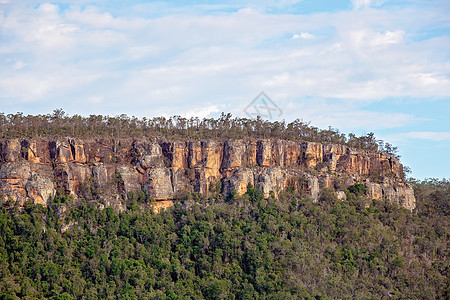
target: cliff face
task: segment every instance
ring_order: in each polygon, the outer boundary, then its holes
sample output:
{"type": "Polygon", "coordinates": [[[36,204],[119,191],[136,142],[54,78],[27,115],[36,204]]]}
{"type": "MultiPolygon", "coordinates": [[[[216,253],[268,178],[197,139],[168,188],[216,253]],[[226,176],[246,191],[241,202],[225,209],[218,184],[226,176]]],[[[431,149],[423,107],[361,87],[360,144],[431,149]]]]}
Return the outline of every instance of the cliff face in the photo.
{"type": "Polygon", "coordinates": [[[100,199],[108,205],[112,204],[123,210],[119,199],[132,192],[145,191],[155,201],[154,210],[158,211],[173,204],[173,200],[178,192],[190,191],[208,194],[210,185],[221,181],[224,194],[234,190],[239,194],[245,193],[249,182],[267,195],[272,191],[276,195],[283,189],[290,187],[301,188],[316,202],[321,188],[332,188],[340,199],[346,197],[342,190],[356,182],[365,183],[370,198],[397,203],[411,210],[416,206],[412,188],[403,182],[403,168],[397,159],[380,152],[369,152],[357,151],[346,146],[330,144],[326,145],[310,142],[297,142],[282,140],[231,140],[223,142],[210,140],[204,141],[179,141],[108,139],[79,140],[70,138],[55,140],[25,140],[13,139],[0,141],[0,196],[5,202],[9,199],[21,204],[30,199],[35,203],[46,205],[48,199],[59,189],[75,197],[81,195],[88,181],[101,193],[100,199]]]}

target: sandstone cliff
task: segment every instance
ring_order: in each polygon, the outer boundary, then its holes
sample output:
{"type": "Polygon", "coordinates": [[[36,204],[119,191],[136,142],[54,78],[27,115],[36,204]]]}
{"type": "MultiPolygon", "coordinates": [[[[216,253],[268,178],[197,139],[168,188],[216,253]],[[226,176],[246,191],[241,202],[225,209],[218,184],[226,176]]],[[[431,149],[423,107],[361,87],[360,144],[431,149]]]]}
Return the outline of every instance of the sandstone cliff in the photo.
{"type": "Polygon", "coordinates": [[[340,199],[346,198],[343,189],[357,182],[365,184],[370,198],[397,203],[410,210],[415,208],[415,200],[412,188],[403,181],[403,168],[397,159],[381,152],[370,152],[358,151],[343,145],[278,140],[178,141],[153,140],[101,139],[83,140],[68,138],[53,140],[39,140],[11,139],[0,141],[0,197],[5,201],[12,201],[21,205],[27,200],[46,205],[49,198],[55,195],[57,189],[76,198],[80,195],[86,182],[90,181],[100,193],[99,199],[106,205],[121,205],[118,200],[133,192],[139,193],[143,191],[156,201],[154,206],[155,212],[171,205],[179,192],[188,191],[208,194],[210,185],[221,181],[224,194],[234,190],[239,194],[245,193],[249,182],[267,195],[272,192],[276,195],[286,187],[302,185],[303,189],[314,201],[318,200],[320,188],[329,188],[333,190],[340,199]]]}

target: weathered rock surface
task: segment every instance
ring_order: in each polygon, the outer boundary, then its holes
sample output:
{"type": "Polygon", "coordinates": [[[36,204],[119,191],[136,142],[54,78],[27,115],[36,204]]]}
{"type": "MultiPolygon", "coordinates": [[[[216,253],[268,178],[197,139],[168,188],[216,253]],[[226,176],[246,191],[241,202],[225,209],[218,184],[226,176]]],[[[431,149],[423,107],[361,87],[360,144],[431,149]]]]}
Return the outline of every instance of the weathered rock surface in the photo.
{"type": "Polygon", "coordinates": [[[152,209],[155,214],[159,214],[162,211],[173,206],[174,204],[172,200],[161,200],[163,201],[158,201],[154,203],[151,204],[152,209]]]}
{"type": "Polygon", "coordinates": [[[412,188],[404,182],[403,167],[396,158],[381,152],[358,151],[344,145],[324,144],[303,141],[299,142],[280,140],[230,140],[222,142],[214,140],[198,141],[180,141],[92,139],[87,140],[69,139],[39,140],[12,139],[0,141],[0,196],[5,201],[10,199],[22,205],[27,200],[46,205],[49,198],[54,196],[57,189],[78,198],[87,181],[94,183],[103,198],[116,203],[117,197],[125,197],[129,194],[146,192],[151,200],[166,201],[161,207],[169,205],[180,191],[187,191],[209,194],[211,185],[222,182],[222,192],[226,194],[234,190],[239,194],[245,193],[249,183],[263,191],[266,197],[272,192],[276,195],[290,185],[300,189],[315,201],[319,199],[320,189],[327,188],[334,190],[339,199],[345,199],[344,189],[357,182],[365,184],[369,198],[397,203],[411,210],[416,206],[412,188]]]}
{"type": "Polygon", "coordinates": [[[27,192],[27,196],[32,199],[33,203],[38,204],[47,205],[47,201],[50,197],[54,197],[56,192],[54,185],[50,178],[46,177],[38,176],[40,175],[34,172],[30,177],[28,181],[25,186],[27,192]]]}
{"type": "Polygon", "coordinates": [[[123,188],[126,194],[135,192],[136,193],[140,192],[142,188],[140,182],[142,182],[141,177],[137,171],[130,165],[124,165],[120,166],[116,166],[116,173],[118,177],[120,182],[118,182],[119,186],[121,183],[123,186],[118,188],[123,188]]]}

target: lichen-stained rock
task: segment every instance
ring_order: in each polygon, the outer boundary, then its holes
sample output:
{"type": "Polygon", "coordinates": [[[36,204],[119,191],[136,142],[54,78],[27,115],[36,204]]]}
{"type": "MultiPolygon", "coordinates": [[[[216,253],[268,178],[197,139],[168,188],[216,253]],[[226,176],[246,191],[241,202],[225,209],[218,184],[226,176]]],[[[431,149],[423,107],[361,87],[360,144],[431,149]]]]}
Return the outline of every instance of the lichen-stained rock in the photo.
{"type": "Polygon", "coordinates": [[[172,199],[174,195],[174,192],[172,184],[172,179],[171,169],[165,168],[153,168],[148,170],[148,181],[145,187],[151,199],[159,200],[172,199]]]}
{"type": "Polygon", "coordinates": [[[397,194],[395,189],[394,188],[394,187],[384,184],[383,185],[383,198],[387,201],[393,203],[397,203],[396,199],[397,194]]]}
{"type": "Polygon", "coordinates": [[[52,197],[54,197],[56,192],[54,184],[50,178],[41,176],[37,173],[33,173],[28,181],[25,186],[28,198],[32,200],[34,204],[40,204],[46,207],[48,200],[52,197]]]}
{"type": "Polygon", "coordinates": [[[7,200],[7,198],[11,198],[14,202],[19,201],[21,206],[26,199],[27,194],[26,193],[25,186],[31,174],[31,168],[29,162],[8,162],[1,165],[0,172],[0,189],[4,198],[3,200],[7,200]]]}
{"type": "Polygon", "coordinates": [[[202,149],[201,142],[199,141],[191,141],[189,142],[188,143],[188,167],[192,169],[197,168],[195,167],[200,167],[202,163],[202,149]]]}
{"type": "Polygon", "coordinates": [[[202,145],[200,141],[192,141],[187,143],[188,145],[188,168],[195,169],[193,168],[200,167],[202,160],[202,145]]]}
{"type": "Polygon", "coordinates": [[[204,169],[198,168],[194,169],[195,175],[195,179],[193,182],[193,191],[204,195],[208,195],[209,189],[208,191],[209,183],[207,176],[206,178],[206,173],[204,169]]]}
{"type": "Polygon", "coordinates": [[[171,173],[171,179],[174,193],[175,192],[188,190],[186,191],[192,191],[191,184],[189,178],[187,178],[185,169],[180,168],[176,169],[177,168],[172,168],[170,169],[171,173]]]}
{"type": "Polygon", "coordinates": [[[370,200],[374,199],[377,200],[382,200],[383,198],[383,190],[380,184],[368,182],[365,183],[366,189],[366,193],[370,200]]]}
{"type": "Polygon", "coordinates": [[[149,147],[148,154],[155,155],[163,155],[162,150],[162,149],[161,145],[157,142],[153,142],[149,144],[149,147]]]}
{"type": "Polygon", "coordinates": [[[262,171],[257,177],[256,187],[264,192],[265,197],[269,196],[271,191],[275,192],[275,196],[277,196],[279,192],[285,189],[289,175],[287,175],[285,171],[280,168],[276,167],[270,167],[262,171]]]}
{"type": "Polygon", "coordinates": [[[73,160],[72,150],[70,145],[69,142],[65,141],[55,141],[51,143],[50,142],[51,154],[51,158],[55,160],[56,163],[65,163],[72,162],[73,160]]]}
{"type": "Polygon", "coordinates": [[[268,167],[272,165],[272,160],[271,162],[272,155],[271,151],[272,145],[270,140],[258,140],[257,143],[257,148],[256,159],[259,166],[264,167],[268,167]]]}
{"type": "Polygon", "coordinates": [[[3,161],[8,162],[13,162],[18,160],[20,156],[21,152],[21,143],[19,139],[11,139],[3,142],[2,148],[2,153],[3,161]]]}
{"type": "Polygon", "coordinates": [[[116,173],[118,177],[122,180],[124,192],[127,194],[132,192],[139,193],[141,192],[142,188],[140,182],[140,177],[138,172],[130,165],[124,165],[120,166],[116,166],[116,173]]]}
{"type": "Polygon", "coordinates": [[[338,155],[334,153],[328,153],[324,154],[324,162],[326,162],[327,163],[328,171],[333,172],[337,171],[336,170],[338,158],[338,155]]]}
{"type": "Polygon", "coordinates": [[[222,162],[221,169],[227,169],[231,170],[242,166],[242,159],[244,155],[245,150],[245,146],[243,142],[239,140],[235,141],[230,140],[226,141],[225,140],[223,151],[223,158],[222,162]]]}
{"type": "Polygon", "coordinates": [[[414,191],[412,187],[407,184],[402,183],[400,184],[392,184],[392,182],[386,181],[382,184],[383,194],[383,200],[391,203],[395,203],[408,209],[412,211],[415,207],[415,202],[414,191]]]}
{"type": "Polygon", "coordinates": [[[339,156],[342,155],[349,154],[350,149],[349,148],[349,147],[345,145],[335,144],[326,144],[323,146],[324,152],[325,153],[333,153],[339,156]]]}
{"type": "Polygon", "coordinates": [[[161,143],[162,153],[169,163],[170,167],[177,171],[180,169],[187,169],[187,159],[188,153],[187,148],[185,142],[176,141],[174,142],[165,142],[161,143]]]}
{"type": "Polygon", "coordinates": [[[92,177],[92,170],[90,166],[84,165],[75,164],[69,163],[71,164],[63,164],[58,167],[55,171],[57,182],[57,186],[65,190],[65,192],[75,197],[76,198],[80,190],[80,185],[88,180],[87,179],[92,177]]]}
{"type": "Polygon", "coordinates": [[[36,203],[46,204],[49,196],[51,193],[53,196],[54,189],[52,180],[54,175],[50,166],[32,163],[25,161],[3,163],[0,169],[0,189],[5,197],[9,197],[21,205],[27,200],[31,199],[36,203]],[[53,192],[48,192],[52,190],[53,192]]]}
{"type": "Polygon", "coordinates": [[[139,157],[140,157],[145,154],[148,154],[148,150],[149,146],[148,141],[140,140],[134,140],[131,146],[134,158],[139,157]]]}
{"type": "Polygon", "coordinates": [[[139,167],[140,167],[145,170],[149,169],[150,168],[160,168],[164,167],[164,157],[161,155],[155,154],[150,154],[148,155],[143,155],[139,160],[139,167]]]}
{"type": "Polygon", "coordinates": [[[257,142],[255,141],[248,141],[244,143],[244,145],[245,149],[243,154],[242,161],[242,165],[249,168],[253,168],[257,166],[257,158],[256,160],[257,154],[257,142]]]}
{"type": "Polygon", "coordinates": [[[404,177],[403,166],[396,157],[388,157],[387,159],[389,163],[390,168],[390,172],[397,178],[401,179],[404,177]]]}
{"type": "Polygon", "coordinates": [[[306,176],[307,180],[307,184],[308,194],[314,202],[317,202],[318,200],[320,191],[319,186],[319,181],[317,177],[307,174],[306,176]]]}
{"type": "Polygon", "coordinates": [[[330,189],[334,189],[334,176],[333,176],[329,174],[324,174],[318,178],[319,180],[319,185],[321,189],[326,188],[330,189]]]}
{"type": "Polygon", "coordinates": [[[164,158],[162,150],[162,148],[159,144],[155,143],[151,143],[148,147],[147,154],[142,155],[139,159],[138,163],[136,166],[138,171],[142,172],[150,168],[162,168],[165,166],[164,162],[164,158]]]}
{"type": "Polygon", "coordinates": [[[49,149],[49,142],[44,140],[22,140],[21,142],[22,150],[22,154],[23,158],[33,163],[50,164],[51,162],[50,154],[49,149]]]}
{"type": "Polygon", "coordinates": [[[80,141],[75,139],[71,139],[69,142],[71,148],[73,160],[78,163],[86,163],[87,161],[84,149],[84,144],[80,141]]]}
{"type": "Polygon", "coordinates": [[[405,184],[404,186],[400,186],[397,188],[399,200],[399,204],[407,209],[412,211],[416,206],[415,203],[414,189],[410,186],[405,184]]]}
{"type": "Polygon", "coordinates": [[[303,152],[303,158],[307,169],[312,170],[319,164],[323,162],[323,145],[319,143],[311,142],[302,142],[301,145],[303,152]]]}
{"type": "Polygon", "coordinates": [[[368,156],[364,156],[353,150],[349,154],[341,156],[338,161],[336,169],[341,172],[344,172],[348,174],[355,174],[362,175],[366,176],[370,174],[371,170],[370,159],[368,156]]]}
{"type": "Polygon", "coordinates": [[[235,190],[237,193],[237,195],[243,195],[247,191],[247,187],[250,182],[254,186],[255,184],[253,171],[250,169],[236,169],[233,173],[231,177],[225,178],[223,181],[223,191],[225,195],[229,194],[231,191],[235,190]]]}
{"type": "Polygon", "coordinates": [[[3,180],[14,179],[23,180],[27,181],[31,171],[31,167],[30,163],[24,161],[22,162],[8,162],[1,165],[0,172],[0,179],[3,180]]]}
{"type": "Polygon", "coordinates": [[[284,157],[282,166],[290,168],[296,168],[302,165],[303,156],[302,151],[301,145],[295,142],[291,141],[282,141],[283,143],[283,155],[284,157]]]}
{"type": "Polygon", "coordinates": [[[208,180],[212,180],[212,177],[217,180],[221,176],[220,172],[220,168],[222,159],[222,146],[220,143],[213,141],[202,141],[201,146],[202,160],[204,164],[205,176],[208,180]]]}
{"type": "Polygon", "coordinates": [[[113,140],[113,153],[114,155],[112,163],[117,164],[131,164],[132,162],[133,157],[132,150],[132,146],[133,140],[131,139],[119,139],[117,140],[113,140]]]}
{"type": "MultiPolygon", "coordinates": [[[[87,140],[83,142],[77,140],[75,145],[79,145],[78,148],[80,155],[78,159],[83,160],[81,153],[81,144],[84,151],[85,161],[88,163],[102,162],[103,163],[122,163],[126,162],[128,163],[131,159],[124,159],[124,156],[128,156],[132,146],[128,144],[128,140],[118,141],[112,139],[100,138],[96,139],[87,140]],[[129,149],[125,153],[123,152],[124,148],[119,145],[122,144],[128,145],[129,149]]],[[[78,156],[77,155],[77,150],[74,145],[72,149],[74,153],[74,157],[78,156]]]]}
{"type": "Polygon", "coordinates": [[[274,140],[272,144],[272,148],[271,153],[272,151],[272,156],[273,166],[276,167],[281,167],[285,166],[285,157],[284,153],[285,149],[285,145],[284,141],[278,140],[274,140]]]}
{"type": "Polygon", "coordinates": [[[223,145],[216,141],[206,140],[208,141],[196,141],[187,143],[188,151],[188,168],[186,171],[186,177],[193,180],[193,191],[208,195],[208,188],[210,183],[221,179],[223,175],[220,170],[222,161],[223,149],[223,145]]]}
{"type": "Polygon", "coordinates": [[[106,188],[111,187],[113,179],[114,176],[116,171],[114,166],[109,164],[97,163],[96,162],[92,168],[92,174],[96,183],[97,183],[99,188],[104,189],[108,189],[106,188]]]}

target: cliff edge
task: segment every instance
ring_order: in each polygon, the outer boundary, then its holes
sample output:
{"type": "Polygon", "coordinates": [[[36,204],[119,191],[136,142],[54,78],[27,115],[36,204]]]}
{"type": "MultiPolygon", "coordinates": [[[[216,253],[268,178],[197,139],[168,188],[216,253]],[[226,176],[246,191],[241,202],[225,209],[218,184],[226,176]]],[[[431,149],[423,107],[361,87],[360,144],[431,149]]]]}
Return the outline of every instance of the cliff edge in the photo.
{"type": "Polygon", "coordinates": [[[0,199],[22,205],[29,199],[45,206],[58,190],[75,198],[79,197],[88,183],[94,186],[103,205],[116,205],[120,209],[124,208],[119,199],[126,198],[129,193],[147,193],[150,198],[155,200],[154,211],[171,206],[178,193],[185,191],[196,192],[208,195],[211,186],[220,181],[224,195],[234,190],[239,194],[245,193],[249,183],[261,190],[268,196],[272,191],[276,196],[280,191],[289,187],[301,188],[312,200],[317,202],[321,188],[331,188],[341,200],[345,198],[344,189],[356,183],[365,184],[367,196],[373,199],[396,203],[410,210],[415,208],[414,190],[404,180],[403,167],[396,158],[383,152],[356,150],[345,145],[325,144],[303,141],[297,142],[277,139],[263,140],[239,140],[169,141],[161,139],[87,139],[61,138],[57,139],[7,139],[0,141],[0,199]]]}

